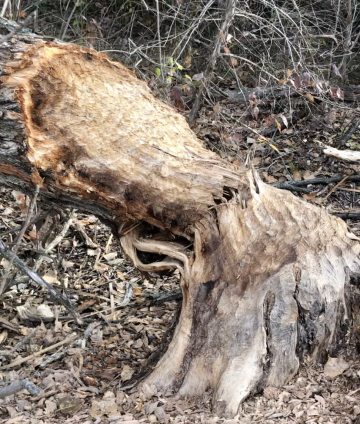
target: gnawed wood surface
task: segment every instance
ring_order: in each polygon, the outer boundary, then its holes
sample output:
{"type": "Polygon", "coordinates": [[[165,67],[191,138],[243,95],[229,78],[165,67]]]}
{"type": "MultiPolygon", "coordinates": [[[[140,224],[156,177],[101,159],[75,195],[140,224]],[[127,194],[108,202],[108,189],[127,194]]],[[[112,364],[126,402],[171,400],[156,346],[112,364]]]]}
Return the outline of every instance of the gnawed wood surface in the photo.
{"type": "Polygon", "coordinates": [[[1,62],[0,180],[2,184],[29,192],[37,185],[44,200],[94,213],[106,220],[118,231],[123,248],[139,269],[150,271],[178,268],[182,276],[183,308],[173,341],[147,382],[182,395],[197,395],[209,388],[213,389],[215,410],[219,413],[235,415],[242,400],[251,393],[269,385],[282,385],[297,372],[300,360],[317,361],[340,348],[351,317],[348,296],[350,277],[359,273],[359,242],[348,232],[344,222],[286,192],[264,185],[254,170],[234,167],[205,149],[189,128],[185,120],[170,107],[154,97],[148,87],[123,66],[94,51],[77,46],[42,42],[37,38],[19,36],[0,47],[1,62]],[[145,263],[139,259],[139,251],[158,256],[158,261],[145,263]]]}

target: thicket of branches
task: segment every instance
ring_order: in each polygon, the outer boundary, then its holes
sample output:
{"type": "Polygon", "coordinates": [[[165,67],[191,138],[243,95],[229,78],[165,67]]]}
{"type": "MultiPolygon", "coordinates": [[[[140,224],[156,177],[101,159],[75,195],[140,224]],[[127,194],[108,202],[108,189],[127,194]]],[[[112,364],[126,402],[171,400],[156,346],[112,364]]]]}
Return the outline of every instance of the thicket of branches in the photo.
{"type": "MultiPolygon", "coordinates": [[[[279,84],[288,84],[296,89],[301,85],[316,87],[317,92],[324,93],[332,85],[338,87],[346,83],[358,83],[360,21],[358,0],[240,0],[191,0],[4,0],[1,15],[20,21],[30,14],[34,14],[31,25],[35,31],[104,51],[134,69],[142,78],[151,79],[154,86],[173,97],[178,96],[170,87],[181,85],[185,94],[185,101],[191,106],[200,80],[212,76],[213,88],[221,88],[223,82],[232,80],[234,87],[264,87],[279,84]]],[[[333,97],[341,97],[341,93],[333,92],[333,97]]]]}

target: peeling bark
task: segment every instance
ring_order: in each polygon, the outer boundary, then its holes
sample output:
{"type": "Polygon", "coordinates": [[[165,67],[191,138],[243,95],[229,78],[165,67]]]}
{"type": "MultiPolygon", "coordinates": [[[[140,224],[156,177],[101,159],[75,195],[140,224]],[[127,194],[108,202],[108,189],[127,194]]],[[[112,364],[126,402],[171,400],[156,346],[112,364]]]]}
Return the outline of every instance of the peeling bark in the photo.
{"type": "Polygon", "coordinates": [[[281,386],[297,372],[300,361],[319,361],[338,348],[353,318],[349,287],[350,278],[359,274],[359,243],[348,231],[344,222],[286,192],[263,184],[255,171],[231,165],[205,149],[189,128],[185,120],[170,107],[154,97],[148,87],[123,66],[96,52],[78,46],[47,43],[19,36],[0,47],[2,83],[0,90],[0,180],[2,184],[29,192],[38,184],[44,201],[77,208],[100,216],[117,229],[124,250],[138,268],[145,271],[176,269],[180,271],[183,302],[180,320],[168,350],[146,382],[185,396],[197,395],[210,388],[214,394],[214,408],[220,414],[235,415],[241,402],[250,394],[268,385],[281,386]],[[159,260],[147,264],[140,260],[139,253],[158,255],[159,260]]]}

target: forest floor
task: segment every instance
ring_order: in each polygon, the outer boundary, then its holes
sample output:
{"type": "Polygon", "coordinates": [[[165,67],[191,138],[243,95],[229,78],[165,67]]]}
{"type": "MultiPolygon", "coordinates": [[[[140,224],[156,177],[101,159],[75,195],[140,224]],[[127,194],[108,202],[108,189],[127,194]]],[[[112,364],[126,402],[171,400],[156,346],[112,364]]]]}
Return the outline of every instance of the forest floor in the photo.
{"type": "MultiPolygon", "coordinates": [[[[85,331],[81,330],[61,307],[51,302],[45,290],[35,285],[19,272],[9,271],[7,291],[0,300],[0,390],[15,381],[28,379],[42,391],[34,396],[24,390],[0,400],[0,424],[90,423],[235,423],[336,423],[341,424],[360,423],[360,360],[354,347],[326,365],[301,367],[299,374],[285,386],[280,388],[267,387],[263,393],[249,397],[242,405],[236,419],[219,418],[211,413],[211,392],[196,399],[175,399],[171,393],[157,392],[155,388],[146,386],[140,393],[134,385],[152,370],[171,338],[181,304],[178,275],[145,275],[136,270],[122,254],[119,244],[108,228],[95,217],[60,210],[43,211],[39,204],[28,218],[29,199],[19,193],[0,188],[0,235],[8,247],[16,246],[18,256],[32,268],[46,245],[54,240],[59,242],[44,255],[38,271],[49,284],[61,287],[80,313],[85,323],[85,331]],[[21,240],[16,239],[27,218],[30,222],[21,240]]],[[[269,114],[255,120],[247,110],[230,101],[223,101],[202,110],[194,129],[207,146],[226,159],[240,163],[250,160],[267,183],[294,182],[323,177],[322,184],[306,183],[294,194],[327,209],[331,213],[353,212],[352,219],[346,221],[351,230],[360,237],[360,212],[359,183],[350,177],[359,174],[360,167],[323,155],[324,144],[340,148],[360,150],[360,132],[356,129],[350,134],[360,110],[341,107],[330,108],[320,119],[307,115],[292,125],[285,114],[269,114]],[[266,140],[261,142],[257,135],[266,129],[266,140]],[[335,176],[341,177],[337,184],[328,179],[335,176]]],[[[3,258],[0,263],[3,275],[9,268],[9,261],[3,258]]]]}

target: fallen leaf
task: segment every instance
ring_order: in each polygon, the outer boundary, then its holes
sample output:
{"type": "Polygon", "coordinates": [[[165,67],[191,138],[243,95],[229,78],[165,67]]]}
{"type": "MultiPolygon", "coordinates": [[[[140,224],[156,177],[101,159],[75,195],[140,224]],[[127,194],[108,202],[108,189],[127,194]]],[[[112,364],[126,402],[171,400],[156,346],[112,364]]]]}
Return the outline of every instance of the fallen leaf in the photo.
{"type": "Polygon", "coordinates": [[[4,343],[4,341],[6,341],[8,335],[8,331],[7,330],[3,330],[0,334],[0,344],[4,343]]]}
{"type": "Polygon", "coordinates": [[[273,144],[271,143],[268,144],[276,151],[280,153],[279,149],[273,144]]]}
{"type": "Polygon", "coordinates": [[[195,81],[199,81],[203,79],[204,78],[204,74],[202,71],[201,73],[193,75],[192,80],[195,81]]]}
{"type": "Polygon", "coordinates": [[[288,121],[286,117],[282,114],[280,115],[285,126],[286,127],[288,127],[288,121]]]}
{"type": "Polygon", "coordinates": [[[272,399],[277,399],[280,393],[281,393],[280,389],[270,386],[267,387],[266,386],[263,392],[264,397],[269,400],[272,399]]]}
{"type": "Polygon", "coordinates": [[[337,358],[334,358],[330,357],[325,365],[324,370],[325,375],[331,378],[335,378],[335,377],[340,375],[349,368],[349,364],[342,358],[341,357],[337,358]]]}
{"type": "Polygon", "coordinates": [[[70,415],[74,415],[82,409],[83,405],[83,404],[82,400],[73,396],[66,396],[64,397],[59,399],[58,402],[58,406],[60,411],[65,414],[70,415]]]}
{"type": "Polygon", "coordinates": [[[117,256],[117,252],[111,252],[107,254],[106,254],[103,256],[106,261],[109,261],[115,259],[117,256]]]}
{"type": "Polygon", "coordinates": [[[282,130],[281,125],[279,121],[275,119],[276,124],[279,131],[281,133],[282,130]]]}
{"type": "Polygon", "coordinates": [[[337,65],[333,63],[332,65],[332,69],[335,75],[342,79],[343,78],[337,66],[335,66],[337,65]]]}
{"type": "Polygon", "coordinates": [[[52,271],[49,271],[48,273],[43,276],[43,278],[47,283],[52,284],[59,282],[58,281],[58,280],[56,272],[52,271]]]}
{"type": "Polygon", "coordinates": [[[297,181],[301,180],[301,173],[297,170],[296,169],[293,173],[293,178],[296,182],[297,181]]]}
{"type": "Polygon", "coordinates": [[[64,270],[66,270],[73,267],[75,264],[74,262],[70,261],[62,260],[62,266],[64,270]]]}
{"type": "Polygon", "coordinates": [[[125,365],[122,370],[121,373],[121,379],[124,381],[130,380],[133,374],[134,374],[134,370],[130,367],[131,366],[125,365]]]}
{"type": "Polygon", "coordinates": [[[312,103],[314,103],[314,98],[312,94],[310,93],[306,93],[306,96],[308,100],[312,103]]]}
{"type": "Polygon", "coordinates": [[[102,400],[98,400],[94,399],[92,401],[92,405],[89,411],[90,415],[94,418],[100,418],[104,415],[114,414],[118,413],[118,407],[116,403],[116,399],[114,394],[111,392],[106,392],[102,400]]]}

